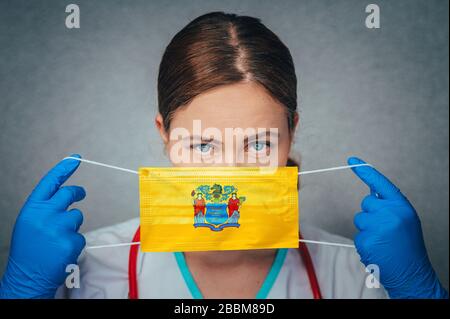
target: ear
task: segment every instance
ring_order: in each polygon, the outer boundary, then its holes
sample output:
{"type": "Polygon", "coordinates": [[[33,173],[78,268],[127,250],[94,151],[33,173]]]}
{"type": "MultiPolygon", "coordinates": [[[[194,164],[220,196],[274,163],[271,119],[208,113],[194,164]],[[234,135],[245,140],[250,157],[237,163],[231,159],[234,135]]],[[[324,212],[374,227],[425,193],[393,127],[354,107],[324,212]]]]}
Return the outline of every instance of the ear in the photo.
{"type": "MultiPolygon", "coordinates": [[[[299,116],[298,112],[295,112],[293,116],[293,126],[290,131],[290,141],[289,145],[288,154],[290,154],[292,147],[292,146],[295,142],[295,134],[298,128],[299,124],[299,116]]],[[[287,159],[289,162],[289,155],[287,159]]]]}
{"type": "Polygon", "coordinates": [[[155,125],[162,139],[164,144],[167,144],[169,140],[169,136],[168,132],[166,132],[164,125],[164,121],[162,116],[158,111],[158,113],[155,118],[155,125]]]}
{"type": "Polygon", "coordinates": [[[293,132],[294,134],[297,129],[299,124],[299,116],[298,112],[295,112],[294,115],[293,122],[294,126],[293,128],[293,132]]]}
{"type": "Polygon", "coordinates": [[[291,143],[295,142],[294,141],[294,137],[299,125],[299,116],[298,112],[295,112],[293,115],[293,126],[290,130],[290,135],[291,143]]]}

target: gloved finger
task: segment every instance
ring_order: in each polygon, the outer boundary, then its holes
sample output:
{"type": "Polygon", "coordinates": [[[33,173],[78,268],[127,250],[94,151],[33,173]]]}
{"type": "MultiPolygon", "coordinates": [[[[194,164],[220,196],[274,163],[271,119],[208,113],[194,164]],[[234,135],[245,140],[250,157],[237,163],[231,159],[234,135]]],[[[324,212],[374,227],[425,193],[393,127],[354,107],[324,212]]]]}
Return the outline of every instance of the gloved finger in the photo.
{"type": "Polygon", "coordinates": [[[380,206],[382,200],[373,195],[368,195],[362,200],[361,205],[361,209],[366,212],[373,212],[377,210],[380,206]]]}
{"type": "Polygon", "coordinates": [[[356,228],[362,231],[367,229],[374,225],[376,225],[372,215],[364,211],[355,214],[353,221],[356,228]]]}
{"type": "Polygon", "coordinates": [[[366,265],[367,261],[367,253],[368,249],[367,244],[367,236],[365,232],[361,231],[355,235],[354,240],[355,247],[360,257],[361,262],[366,265]]]}
{"type": "Polygon", "coordinates": [[[354,243],[356,248],[360,247],[362,242],[364,241],[363,235],[364,236],[363,232],[358,232],[354,237],[354,243]]]}
{"type": "Polygon", "coordinates": [[[86,193],[83,187],[77,186],[64,186],[59,189],[48,202],[55,206],[58,209],[65,210],[72,204],[85,198],[86,193]]]}
{"type": "Polygon", "coordinates": [[[85,238],[82,234],[78,233],[73,233],[68,235],[69,240],[71,241],[72,245],[71,244],[72,253],[71,257],[69,261],[74,264],[77,263],[78,256],[80,255],[82,251],[86,244],[86,242],[85,238]]]}
{"type": "Polygon", "coordinates": [[[82,212],[78,209],[72,209],[70,210],[65,212],[61,214],[57,214],[57,215],[53,217],[54,219],[55,224],[65,229],[71,230],[75,232],[77,232],[83,222],[83,216],[82,212]]]}
{"type": "MultiPolygon", "coordinates": [[[[51,169],[40,181],[29,196],[29,199],[42,201],[50,199],[64,182],[69,178],[78,167],[80,165],[80,161],[72,159],[64,159],[51,169]]],[[[77,154],[74,154],[70,156],[80,158],[82,157],[77,154]]]]}
{"type": "Polygon", "coordinates": [[[370,195],[371,195],[377,198],[380,198],[380,195],[374,191],[375,190],[370,189],[370,195]]]}
{"type": "MultiPolygon", "coordinates": [[[[362,166],[358,167],[353,167],[352,170],[363,182],[369,186],[371,192],[376,192],[383,199],[400,199],[404,198],[403,194],[400,191],[391,181],[375,169],[375,168],[368,166],[362,166]]],[[[366,163],[358,158],[354,157],[350,157],[348,160],[348,165],[363,164],[366,163]]]]}

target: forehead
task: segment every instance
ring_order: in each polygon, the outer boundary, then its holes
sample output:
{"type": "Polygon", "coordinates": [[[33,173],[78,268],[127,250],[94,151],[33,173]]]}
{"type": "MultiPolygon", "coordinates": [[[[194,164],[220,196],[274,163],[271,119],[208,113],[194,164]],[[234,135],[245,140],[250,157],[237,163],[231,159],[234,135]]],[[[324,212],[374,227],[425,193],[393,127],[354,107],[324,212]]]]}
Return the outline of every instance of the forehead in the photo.
{"type": "Polygon", "coordinates": [[[213,127],[220,129],[229,128],[277,128],[282,129],[285,125],[287,128],[286,113],[284,107],[278,102],[272,98],[262,86],[252,82],[247,82],[221,86],[202,93],[195,98],[186,106],[177,110],[174,114],[171,124],[171,128],[182,127],[192,130],[193,120],[201,120],[201,124],[202,128],[213,127]]]}

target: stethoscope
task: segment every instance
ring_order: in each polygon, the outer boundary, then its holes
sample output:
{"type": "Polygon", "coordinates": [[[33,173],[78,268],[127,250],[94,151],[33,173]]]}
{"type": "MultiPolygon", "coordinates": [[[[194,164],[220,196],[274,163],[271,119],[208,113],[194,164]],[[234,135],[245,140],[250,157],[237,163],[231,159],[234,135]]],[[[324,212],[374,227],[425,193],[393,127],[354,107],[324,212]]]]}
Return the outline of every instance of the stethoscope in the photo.
{"type": "MultiPolygon", "coordinates": [[[[320,289],[314,268],[312,260],[307,247],[305,243],[299,241],[299,246],[298,250],[304,264],[306,268],[309,281],[312,292],[314,299],[320,299],[322,298],[320,289]]],[[[137,264],[139,249],[139,244],[130,246],[129,259],[128,271],[129,291],[129,299],[138,299],[139,297],[138,293],[137,270],[137,264]]],[[[139,226],[134,236],[132,242],[136,243],[140,241],[140,228],[139,226]]],[[[301,235],[299,233],[300,239],[302,239],[301,235]]]]}

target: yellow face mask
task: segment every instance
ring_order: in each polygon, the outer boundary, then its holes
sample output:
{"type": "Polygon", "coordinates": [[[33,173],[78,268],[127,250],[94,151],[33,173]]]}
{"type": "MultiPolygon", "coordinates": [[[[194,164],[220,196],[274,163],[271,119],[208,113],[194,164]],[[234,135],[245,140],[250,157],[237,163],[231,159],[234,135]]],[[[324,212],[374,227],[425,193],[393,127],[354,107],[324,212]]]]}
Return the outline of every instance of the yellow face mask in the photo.
{"type": "Polygon", "coordinates": [[[299,243],[298,178],[298,167],[292,167],[209,167],[144,167],[139,169],[140,225],[141,251],[146,252],[206,251],[217,250],[231,250],[285,248],[297,248],[299,243]]]}

